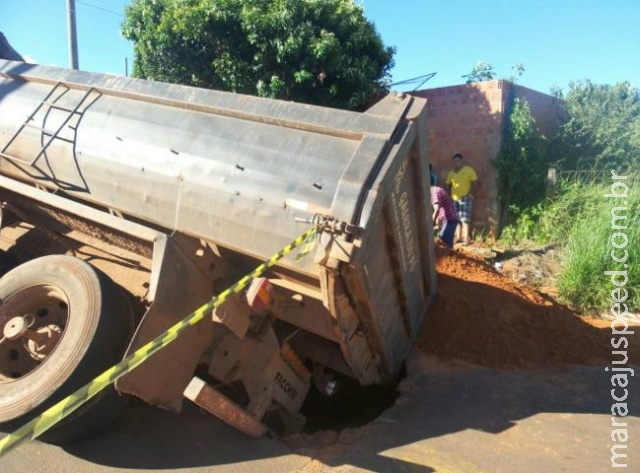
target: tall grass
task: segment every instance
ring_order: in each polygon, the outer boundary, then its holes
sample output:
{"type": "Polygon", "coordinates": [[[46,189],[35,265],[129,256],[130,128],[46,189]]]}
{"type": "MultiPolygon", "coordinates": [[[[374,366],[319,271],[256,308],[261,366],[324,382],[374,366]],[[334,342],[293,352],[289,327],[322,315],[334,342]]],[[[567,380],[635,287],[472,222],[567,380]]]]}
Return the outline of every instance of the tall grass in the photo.
{"type": "MultiPolygon", "coordinates": [[[[595,312],[599,314],[612,306],[611,291],[616,288],[604,271],[627,271],[628,281],[624,286],[630,294],[627,303],[630,311],[640,311],[640,179],[632,179],[628,182],[629,194],[627,199],[605,198],[605,194],[610,193],[611,182],[565,182],[559,188],[558,194],[541,205],[522,213],[516,224],[506,230],[506,238],[523,237],[541,243],[557,243],[566,249],[564,269],[559,278],[558,285],[560,297],[580,311],[586,313],[595,312]],[[627,212],[619,212],[619,216],[625,214],[628,219],[617,223],[628,227],[623,230],[613,230],[611,210],[614,206],[623,206],[625,200],[627,212]],[[624,248],[617,249],[612,245],[611,238],[616,231],[627,235],[628,241],[624,248]],[[615,262],[610,255],[615,248],[618,259],[624,255],[624,250],[628,251],[626,262],[615,262]]],[[[625,242],[620,236],[616,241],[618,245],[625,242]]]]}

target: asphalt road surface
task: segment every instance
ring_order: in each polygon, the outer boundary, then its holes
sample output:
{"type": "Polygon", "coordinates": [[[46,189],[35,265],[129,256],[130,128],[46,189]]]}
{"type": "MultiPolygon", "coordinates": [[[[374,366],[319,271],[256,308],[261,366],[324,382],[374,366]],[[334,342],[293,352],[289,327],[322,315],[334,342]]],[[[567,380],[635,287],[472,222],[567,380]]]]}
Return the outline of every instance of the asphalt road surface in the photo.
{"type": "Polygon", "coordinates": [[[166,472],[356,472],[474,473],[487,472],[527,473],[640,471],[640,384],[635,376],[627,388],[630,415],[623,419],[628,423],[627,458],[618,458],[618,463],[627,463],[626,469],[611,468],[611,392],[610,377],[603,367],[579,367],[539,370],[499,370],[461,365],[444,364],[420,354],[409,359],[407,376],[400,385],[400,394],[394,406],[363,427],[289,438],[286,442],[266,438],[251,440],[188,403],[181,414],[168,413],[142,404],[132,405],[116,423],[96,436],[64,447],[58,447],[34,441],[19,448],[0,460],[0,473],[40,472],[44,473],[166,472]]]}

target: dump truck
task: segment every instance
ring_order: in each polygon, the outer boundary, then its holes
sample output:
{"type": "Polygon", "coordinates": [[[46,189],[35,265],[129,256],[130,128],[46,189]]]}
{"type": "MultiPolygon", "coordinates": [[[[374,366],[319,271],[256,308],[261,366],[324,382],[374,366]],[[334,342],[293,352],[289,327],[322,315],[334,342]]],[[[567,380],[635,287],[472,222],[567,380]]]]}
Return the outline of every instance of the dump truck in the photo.
{"type": "Polygon", "coordinates": [[[152,405],[179,412],[186,398],[250,435],[261,436],[274,424],[294,429],[304,424],[299,411],[311,388],[331,396],[341,378],[363,385],[395,384],[435,294],[434,241],[430,213],[425,100],[400,93],[389,94],[362,113],[131,78],[0,60],[0,198],[2,214],[0,266],[0,430],[10,432],[140,349],[272,257],[309,228],[317,228],[317,239],[305,242],[307,257],[285,257],[167,345],[47,432],[51,440],[79,438],[114,415],[122,398],[139,398],[152,405]]]}

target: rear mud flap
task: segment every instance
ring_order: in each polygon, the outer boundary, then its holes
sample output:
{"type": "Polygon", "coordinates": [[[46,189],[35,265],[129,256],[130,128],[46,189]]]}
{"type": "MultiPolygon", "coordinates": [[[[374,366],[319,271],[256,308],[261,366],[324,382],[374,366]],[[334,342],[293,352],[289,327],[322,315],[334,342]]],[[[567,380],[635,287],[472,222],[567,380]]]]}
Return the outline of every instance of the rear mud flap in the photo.
{"type": "MultiPolygon", "coordinates": [[[[156,294],[151,306],[144,316],[128,349],[127,356],[162,333],[212,298],[212,285],[209,278],[188,257],[175,239],[171,237],[155,242],[152,280],[152,289],[156,294]]],[[[210,343],[212,338],[212,323],[206,320],[190,328],[176,340],[144,362],[141,366],[116,382],[116,388],[120,391],[134,395],[153,405],[176,411],[181,411],[183,400],[183,392],[191,380],[202,353],[210,343]]]]}

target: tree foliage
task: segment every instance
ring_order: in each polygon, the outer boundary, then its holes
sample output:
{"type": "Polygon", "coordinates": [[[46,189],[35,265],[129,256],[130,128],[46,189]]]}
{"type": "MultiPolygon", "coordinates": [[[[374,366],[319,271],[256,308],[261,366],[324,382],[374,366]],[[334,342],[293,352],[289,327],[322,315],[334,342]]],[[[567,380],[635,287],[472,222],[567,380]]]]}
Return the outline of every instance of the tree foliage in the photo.
{"type": "MultiPolygon", "coordinates": [[[[468,74],[462,75],[462,78],[465,78],[467,84],[478,82],[493,80],[498,76],[493,65],[484,61],[479,61],[468,74]]],[[[525,72],[525,67],[523,63],[516,63],[511,67],[512,71],[512,75],[507,79],[514,83],[517,83],[519,79],[525,72]]]]}
{"type": "Polygon", "coordinates": [[[485,81],[492,80],[496,77],[496,73],[493,65],[484,61],[479,61],[472,69],[469,74],[461,76],[466,79],[466,83],[469,84],[475,82],[480,82],[485,81]]]}
{"type": "Polygon", "coordinates": [[[547,155],[545,149],[545,142],[530,111],[528,103],[515,97],[511,102],[505,121],[505,127],[502,146],[498,155],[494,162],[498,172],[498,199],[503,207],[503,223],[508,223],[523,210],[533,207],[544,198],[548,165],[547,155]]]}
{"type": "Polygon", "coordinates": [[[366,106],[388,81],[395,49],[384,45],[374,25],[365,18],[363,8],[349,0],[134,0],[126,9],[122,32],[124,37],[134,42],[134,62],[133,73],[136,77],[343,108],[356,109],[366,106]]]}
{"type": "Polygon", "coordinates": [[[640,92],[626,81],[613,85],[598,85],[587,80],[570,84],[569,91],[564,99],[567,114],[567,118],[560,131],[553,141],[552,151],[554,160],[565,169],[590,169],[597,170],[610,168],[635,169],[640,168],[640,92]]]}
{"type": "Polygon", "coordinates": [[[509,79],[512,83],[517,83],[520,77],[524,74],[525,70],[525,68],[524,64],[520,63],[515,63],[517,64],[513,65],[511,69],[512,69],[513,73],[509,79]]]}

